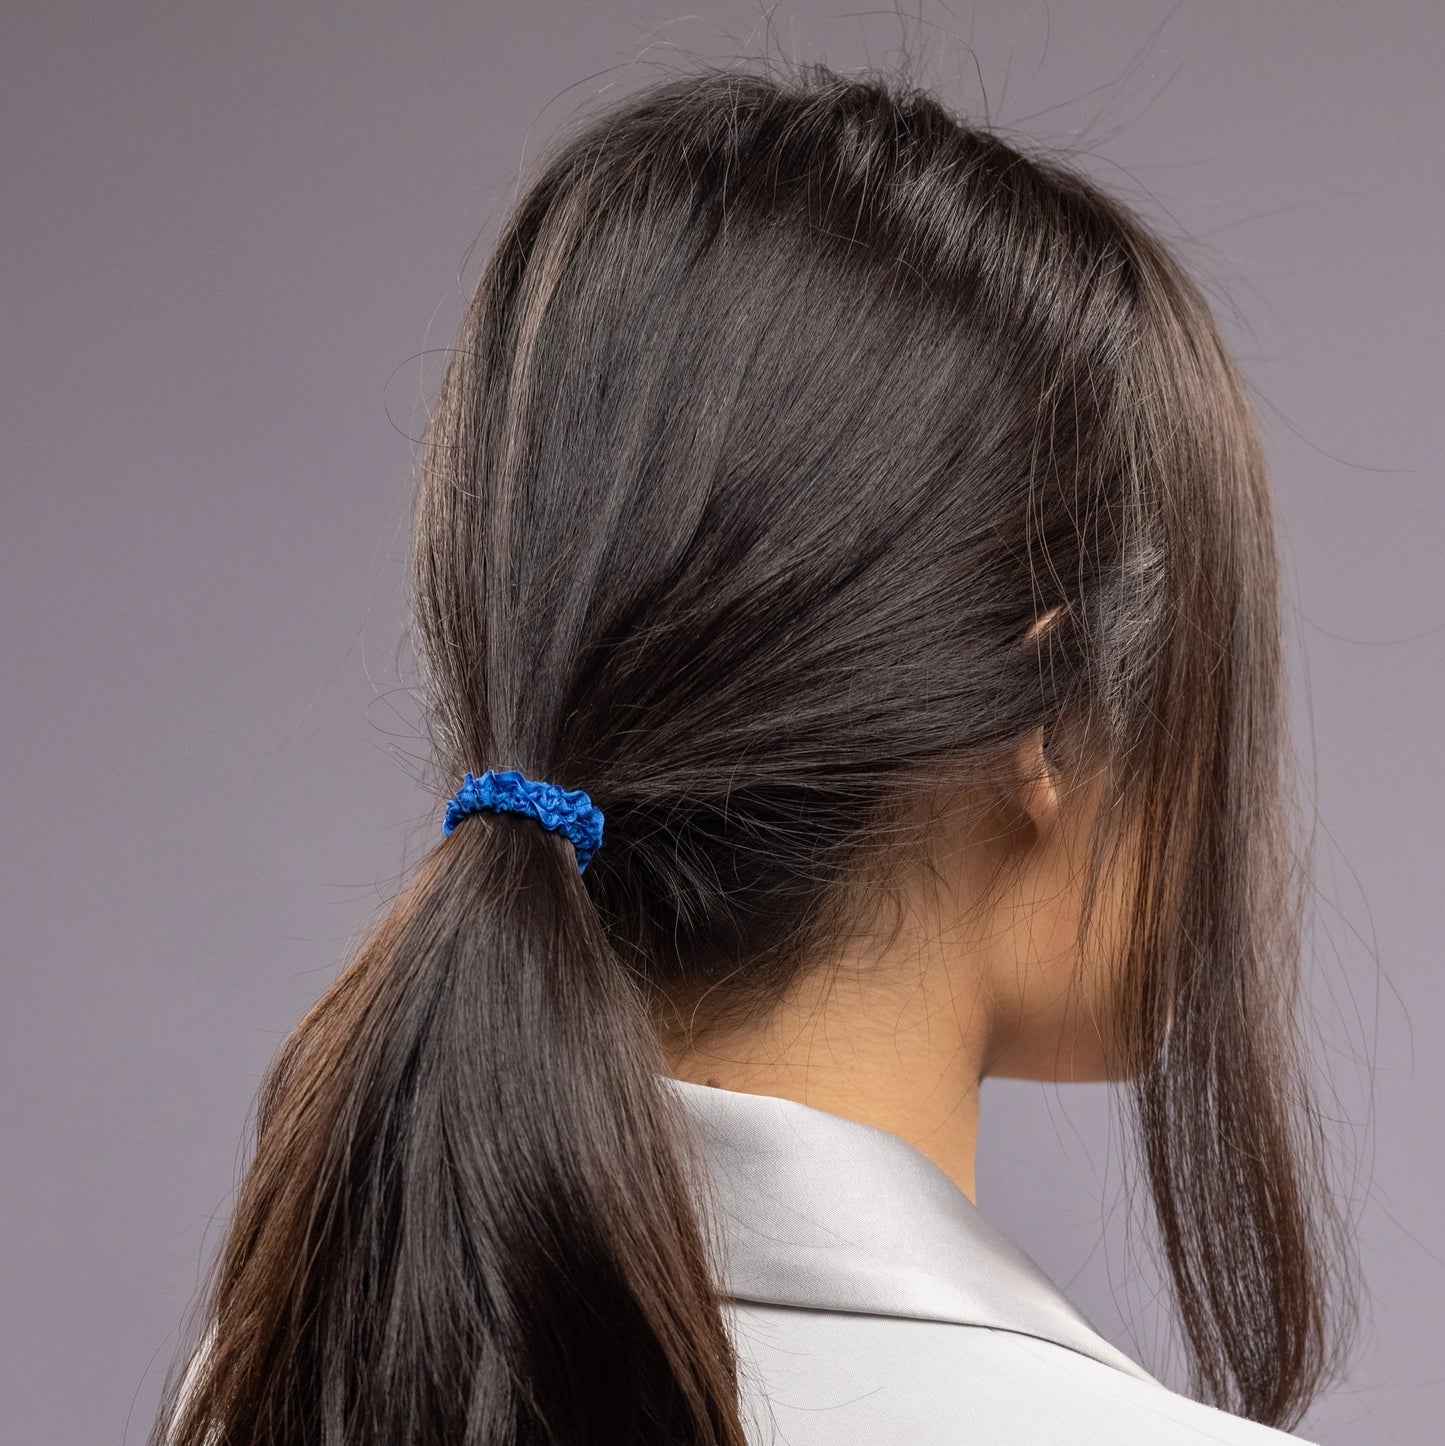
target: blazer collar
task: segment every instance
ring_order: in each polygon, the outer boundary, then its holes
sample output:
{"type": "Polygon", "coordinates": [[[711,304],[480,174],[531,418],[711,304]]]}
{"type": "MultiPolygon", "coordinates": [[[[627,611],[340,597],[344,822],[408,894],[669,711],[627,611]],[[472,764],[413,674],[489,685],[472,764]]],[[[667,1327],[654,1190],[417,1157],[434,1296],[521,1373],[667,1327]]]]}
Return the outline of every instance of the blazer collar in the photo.
{"type": "Polygon", "coordinates": [[[1156,1378],[1104,1338],[1024,1251],[983,1216],[973,1202],[922,1152],[890,1132],[786,1099],[715,1088],[661,1076],[673,1087],[691,1124],[707,1179],[698,1201],[727,1295],[737,1300],[935,1320],[1013,1331],[1055,1342],[1147,1382],[1156,1378]]]}

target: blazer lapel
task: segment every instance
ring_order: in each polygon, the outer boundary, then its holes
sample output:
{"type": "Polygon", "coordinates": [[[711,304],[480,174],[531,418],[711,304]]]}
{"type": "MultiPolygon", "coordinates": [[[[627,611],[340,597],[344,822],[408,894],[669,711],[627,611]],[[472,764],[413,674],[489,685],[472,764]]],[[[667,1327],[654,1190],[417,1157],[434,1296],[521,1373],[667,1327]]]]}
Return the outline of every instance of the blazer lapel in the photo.
{"type": "Polygon", "coordinates": [[[785,1099],[714,1088],[663,1076],[678,1098],[700,1149],[699,1205],[727,1294],[738,1300],[929,1319],[1014,1331],[1056,1342],[1142,1380],[1156,1380],[1140,1364],[1105,1340],[1026,1252],[984,1217],[972,1201],[921,1151],[886,1131],[785,1099]]]}

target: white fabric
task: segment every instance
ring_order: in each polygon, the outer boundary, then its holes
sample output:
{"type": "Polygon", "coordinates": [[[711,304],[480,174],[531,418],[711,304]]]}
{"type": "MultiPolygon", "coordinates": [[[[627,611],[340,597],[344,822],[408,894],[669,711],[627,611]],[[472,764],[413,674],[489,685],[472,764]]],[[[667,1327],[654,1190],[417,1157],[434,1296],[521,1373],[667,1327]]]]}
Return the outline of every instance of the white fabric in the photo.
{"type": "Polygon", "coordinates": [[[1029,1256],[985,1218],[971,1200],[923,1153],[889,1132],[787,1100],[720,1089],[668,1078],[694,1128],[704,1172],[698,1191],[743,1369],[743,1405],[750,1441],[759,1446],[1056,1446],[1267,1446],[1301,1439],[1207,1406],[1171,1391],[1097,1331],[1029,1256]]]}

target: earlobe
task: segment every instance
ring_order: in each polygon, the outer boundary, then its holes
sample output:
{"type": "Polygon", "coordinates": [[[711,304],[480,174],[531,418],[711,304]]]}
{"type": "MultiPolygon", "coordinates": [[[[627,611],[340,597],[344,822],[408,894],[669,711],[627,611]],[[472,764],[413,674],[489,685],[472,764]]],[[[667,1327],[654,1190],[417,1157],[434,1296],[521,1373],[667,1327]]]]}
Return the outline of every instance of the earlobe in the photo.
{"type": "Polygon", "coordinates": [[[1043,747],[1043,727],[1032,731],[1016,753],[1021,782],[1017,796],[1019,804],[1041,836],[1050,833],[1058,819],[1060,808],[1060,793],[1057,772],[1045,754],[1043,747]]]}

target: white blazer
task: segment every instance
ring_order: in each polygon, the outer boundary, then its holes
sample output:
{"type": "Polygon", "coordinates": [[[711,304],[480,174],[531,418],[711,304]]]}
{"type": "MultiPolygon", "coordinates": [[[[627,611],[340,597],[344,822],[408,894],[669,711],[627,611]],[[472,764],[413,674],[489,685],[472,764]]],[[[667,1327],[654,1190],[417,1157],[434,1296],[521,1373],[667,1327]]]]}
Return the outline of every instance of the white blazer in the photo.
{"type": "Polygon", "coordinates": [[[755,1446],[1205,1446],[1267,1446],[1301,1439],[1175,1394],[1099,1334],[1029,1256],[985,1218],[971,1200],[921,1151],[889,1132],[791,1101],[666,1079],[677,1091],[698,1137],[710,1192],[699,1192],[700,1208],[716,1254],[741,1365],[745,1429],[755,1446]]]}
{"type": "MultiPolygon", "coordinates": [[[[788,1100],[709,1087],[660,1076],[678,1095],[699,1147],[705,1178],[697,1197],[727,1297],[726,1318],[740,1357],[743,1421],[752,1446],[1270,1446],[1301,1439],[1174,1394],[1098,1333],[1023,1250],[1001,1233],[928,1157],[892,1133],[788,1100]]],[[[189,1361],[180,1395],[185,1397],[210,1336],[189,1361]]]]}

